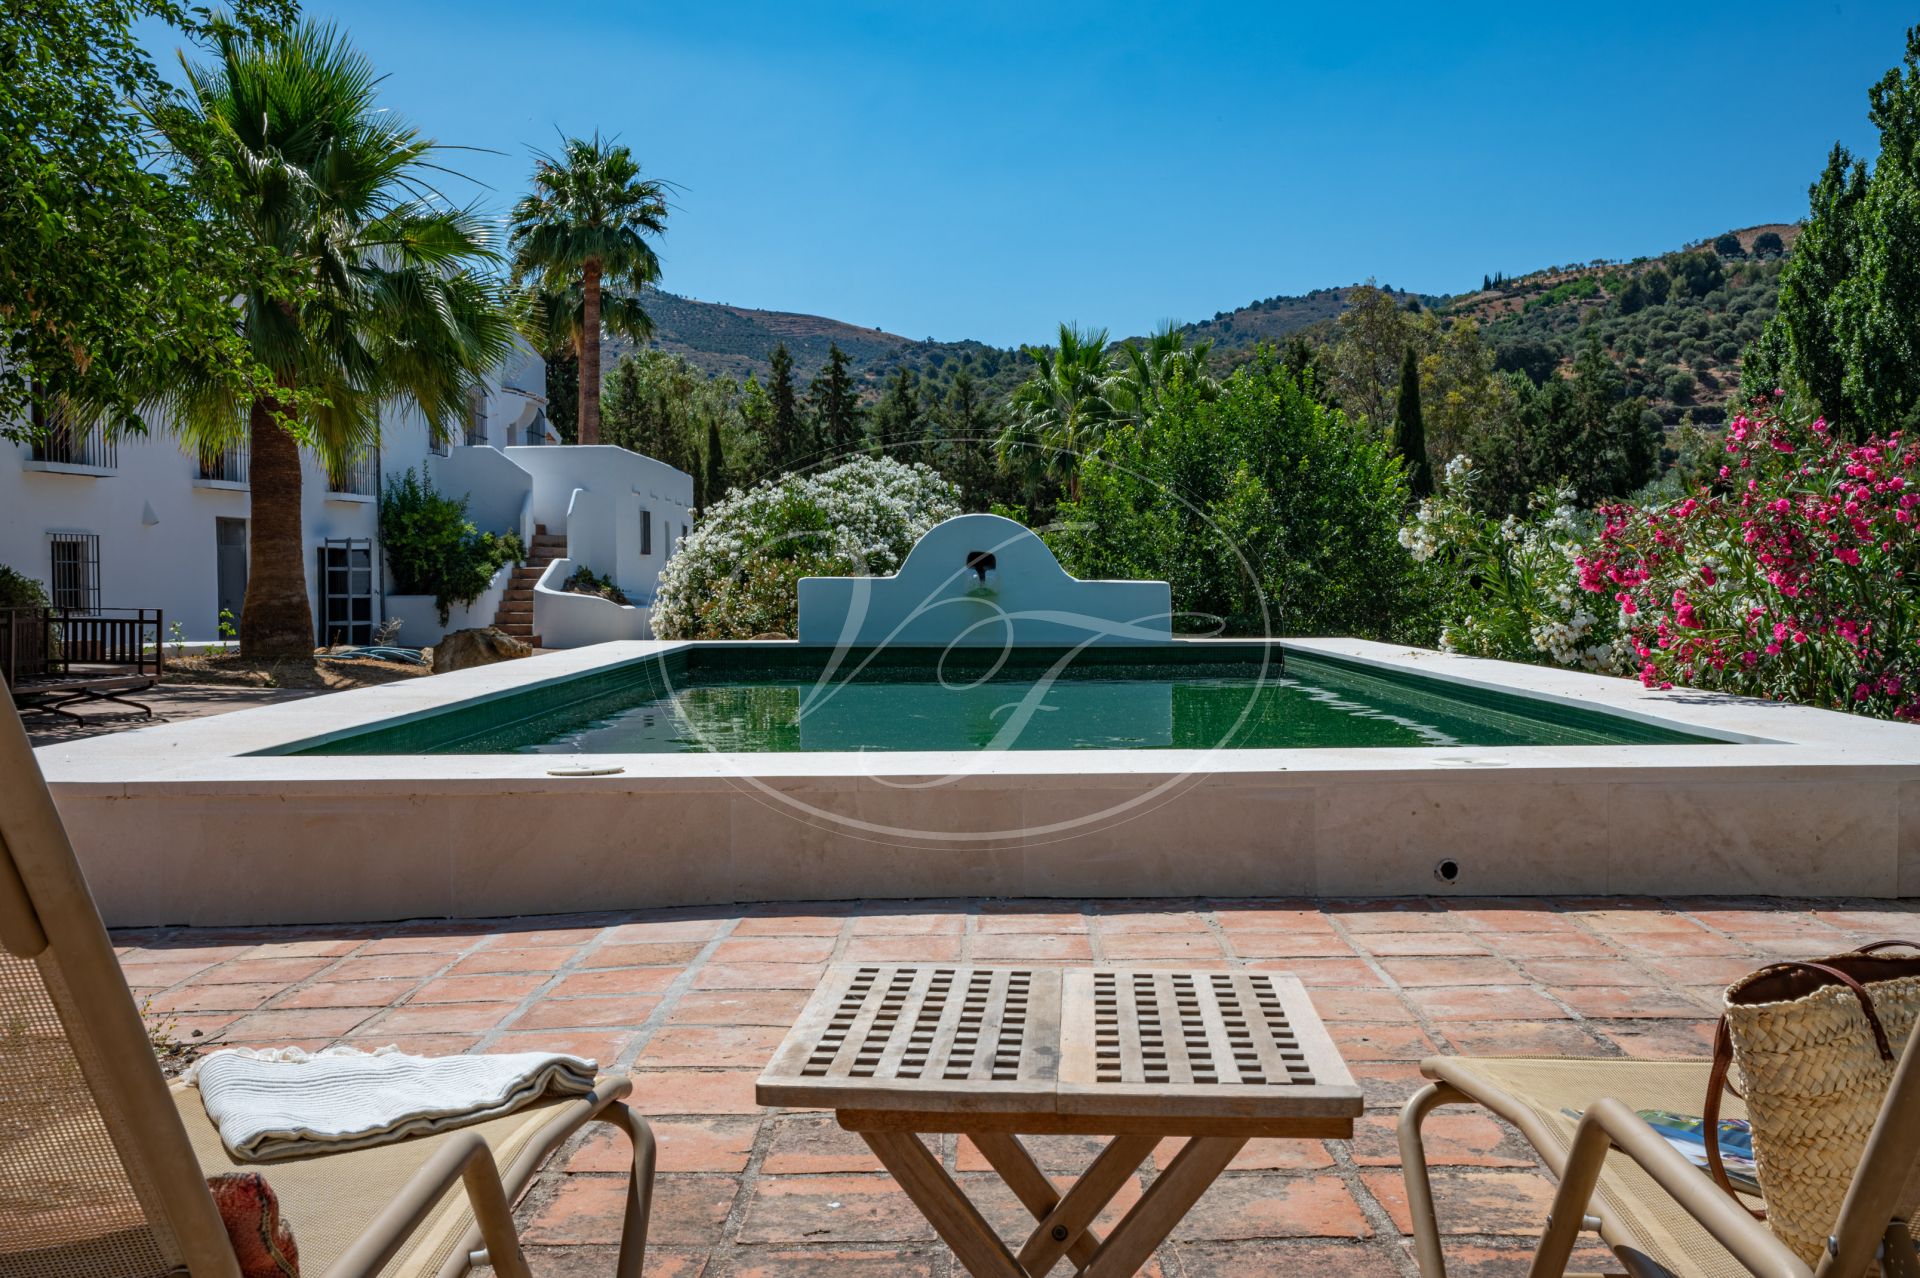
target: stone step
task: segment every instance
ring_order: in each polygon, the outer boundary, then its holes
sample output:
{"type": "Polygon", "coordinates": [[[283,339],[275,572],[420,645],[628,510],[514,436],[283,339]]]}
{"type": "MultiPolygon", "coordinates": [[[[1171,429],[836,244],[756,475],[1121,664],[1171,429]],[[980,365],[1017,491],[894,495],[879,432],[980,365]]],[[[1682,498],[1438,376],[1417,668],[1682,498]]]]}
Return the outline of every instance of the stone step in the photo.
{"type": "Polygon", "coordinates": [[[525,622],[530,624],[534,614],[532,604],[518,606],[504,605],[496,612],[495,620],[497,624],[501,622],[525,622]]]}

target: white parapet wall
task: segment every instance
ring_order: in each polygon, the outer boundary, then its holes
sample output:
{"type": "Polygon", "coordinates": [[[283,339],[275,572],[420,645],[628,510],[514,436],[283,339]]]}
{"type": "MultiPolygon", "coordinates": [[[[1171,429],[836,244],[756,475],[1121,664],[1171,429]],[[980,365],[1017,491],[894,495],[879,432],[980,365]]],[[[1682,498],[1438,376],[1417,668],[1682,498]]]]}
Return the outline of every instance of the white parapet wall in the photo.
{"type": "Polygon", "coordinates": [[[385,598],[386,617],[402,623],[391,641],[402,646],[420,648],[438,643],[445,635],[466,629],[492,626],[512,576],[514,565],[508,564],[499,569],[481,594],[469,604],[452,603],[446,623],[441,621],[434,596],[388,593],[385,598]]]}
{"type": "Polygon", "coordinates": [[[845,898],[1679,894],[1888,897],[1920,895],[1920,728],[1817,710],[1355,640],[1286,640],[1280,650],[1660,724],[1713,740],[1671,745],[849,753],[285,755],[270,752],[548,687],[564,701],[567,681],[667,657],[693,644],[627,641],[43,748],[37,754],[109,924],[286,924],[845,898]],[[605,775],[566,775],[586,763],[605,775]]]}
{"type": "Polygon", "coordinates": [[[569,649],[621,640],[651,639],[650,606],[622,605],[605,598],[568,591],[562,585],[578,566],[571,559],[561,558],[550,563],[534,587],[534,628],[544,648],[569,649]]]}
{"type": "Polygon", "coordinates": [[[802,578],[798,584],[798,638],[802,644],[854,646],[1080,647],[1163,643],[1169,641],[1172,610],[1169,584],[1157,581],[1083,581],[1069,576],[1042,540],[1025,526],[1001,516],[976,512],[947,519],[922,535],[893,576],[802,578]]]}

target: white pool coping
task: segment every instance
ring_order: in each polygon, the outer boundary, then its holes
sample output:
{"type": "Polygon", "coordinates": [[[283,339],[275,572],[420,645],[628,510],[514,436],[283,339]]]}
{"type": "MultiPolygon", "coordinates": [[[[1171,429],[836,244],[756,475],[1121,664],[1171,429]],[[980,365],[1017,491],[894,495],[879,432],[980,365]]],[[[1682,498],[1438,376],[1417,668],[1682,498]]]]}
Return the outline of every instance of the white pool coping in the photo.
{"type": "Polygon", "coordinates": [[[1288,650],[1629,717],[1721,739],[1700,745],[743,754],[291,756],[257,752],[354,732],[677,650],[681,642],[625,641],[46,747],[37,751],[110,922],[123,924],[339,921],[834,897],[1726,893],[1882,897],[1920,894],[1920,728],[1809,708],[1684,690],[1660,692],[1629,681],[1349,639],[1285,640],[1288,650]],[[575,762],[621,769],[615,776],[559,777],[550,771],[575,762]],[[1445,859],[1459,871],[1450,882],[1434,877],[1445,859]]]}

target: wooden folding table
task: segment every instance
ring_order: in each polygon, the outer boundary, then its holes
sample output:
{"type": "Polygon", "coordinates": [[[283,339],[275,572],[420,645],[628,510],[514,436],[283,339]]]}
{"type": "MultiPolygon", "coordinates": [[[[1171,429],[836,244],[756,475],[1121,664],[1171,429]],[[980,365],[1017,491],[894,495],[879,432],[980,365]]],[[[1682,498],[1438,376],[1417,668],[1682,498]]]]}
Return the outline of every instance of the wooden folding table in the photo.
{"type": "Polygon", "coordinates": [[[1268,972],[874,963],[833,965],[757,1084],[761,1104],[835,1110],[840,1126],[859,1133],[971,1274],[979,1278],[1038,1278],[1065,1256],[1088,1278],[1112,1278],[1137,1271],[1251,1137],[1349,1139],[1364,1099],[1297,980],[1268,972]],[[997,1235],[919,1136],[948,1131],[966,1134],[1039,1223],[1016,1252],[997,1235]],[[1096,1134],[1112,1138],[1064,1196],[1018,1139],[1020,1135],[1096,1134]],[[1186,1142],[1104,1240],[1089,1226],[1165,1137],[1186,1137],[1186,1142]]]}

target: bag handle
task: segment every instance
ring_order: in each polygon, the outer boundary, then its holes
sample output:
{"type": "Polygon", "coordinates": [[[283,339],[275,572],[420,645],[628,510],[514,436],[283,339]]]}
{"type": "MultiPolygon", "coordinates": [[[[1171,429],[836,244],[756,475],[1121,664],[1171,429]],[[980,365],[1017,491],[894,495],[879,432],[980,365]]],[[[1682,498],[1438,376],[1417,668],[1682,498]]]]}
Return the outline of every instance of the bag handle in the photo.
{"type": "Polygon", "coordinates": [[[1920,950],[1920,942],[1895,939],[1890,939],[1873,942],[1859,947],[1855,952],[1861,954],[1870,954],[1885,949],[1899,947],[1920,950]]]}
{"type": "MultiPolygon", "coordinates": [[[[1723,1093],[1730,1089],[1728,1080],[1733,1058],[1731,1035],[1727,1018],[1723,1012],[1716,1026],[1714,1055],[1703,1112],[1703,1140],[1710,1174],[1716,1183],[1757,1219],[1765,1219],[1766,1212],[1746,1207],[1734,1190],[1725,1171],[1719,1143],[1719,1120],[1723,1093]]],[[[1894,1056],[1889,1040],[1868,992],[1862,984],[1847,974],[1825,963],[1812,961],[1790,961],[1771,965],[1769,970],[1799,968],[1814,971],[1832,979],[1852,992],[1862,1008],[1882,1059],[1891,1063],[1894,1056]]],[[[1902,941],[1882,941],[1856,951],[1863,953],[1897,945],[1920,949],[1920,945],[1902,941]]]]}

